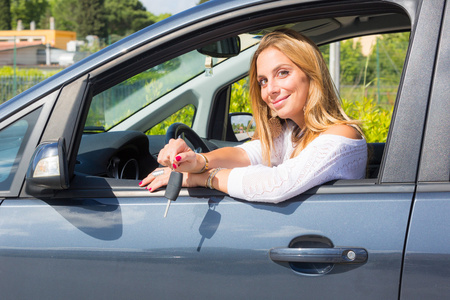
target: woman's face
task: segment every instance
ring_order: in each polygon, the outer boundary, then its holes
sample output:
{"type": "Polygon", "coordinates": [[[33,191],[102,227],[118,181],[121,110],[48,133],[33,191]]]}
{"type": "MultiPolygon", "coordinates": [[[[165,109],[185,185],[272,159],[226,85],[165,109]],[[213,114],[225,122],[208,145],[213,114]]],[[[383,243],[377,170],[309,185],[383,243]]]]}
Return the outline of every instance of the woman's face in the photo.
{"type": "Polygon", "coordinates": [[[306,102],[308,94],[310,81],[306,74],[298,67],[285,55],[280,51],[273,47],[269,47],[261,52],[258,57],[256,62],[257,72],[257,77],[261,90],[261,94],[262,98],[271,109],[277,112],[280,118],[293,120],[299,127],[304,127],[304,115],[303,108],[306,102]]]}

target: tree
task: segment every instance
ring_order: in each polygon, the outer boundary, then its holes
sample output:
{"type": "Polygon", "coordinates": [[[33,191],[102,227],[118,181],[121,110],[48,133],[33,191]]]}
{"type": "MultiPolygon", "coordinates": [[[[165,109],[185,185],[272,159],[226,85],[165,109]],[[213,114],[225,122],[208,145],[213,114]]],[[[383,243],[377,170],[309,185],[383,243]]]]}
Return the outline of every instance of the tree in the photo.
{"type": "Polygon", "coordinates": [[[0,0],[0,30],[10,30],[12,29],[11,24],[11,9],[10,0],[0,0]]]}
{"type": "Polygon", "coordinates": [[[78,12],[76,16],[77,26],[77,34],[83,37],[90,35],[95,35],[103,38],[107,36],[107,32],[105,24],[106,19],[105,17],[104,0],[78,0],[78,12]]]}
{"type": "Polygon", "coordinates": [[[12,27],[15,28],[18,20],[22,20],[22,25],[23,23],[24,28],[30,28],[29,24],[33,21],[36,23],[36,27],[39,28],[40,26],[41,17],[45,14],[49,5],[48,0],[11,0],[10,6],[11,8],[11,17],[12,27]]]}
{"type": "Polygon", "coordinates": [[[155,23],[155,16],[148,12],[146,10],[142,3],[138,0],[105,0],[105,9],[108,28],[108,34],[110,35],[114,34],[120,36],[128,35],[152,24],[155,23]]]}
{"type": "Polygon", "coordinates": [[[56,29],[61,30],[76,31],[78,38],[84,38],[88,35],[96,35],[103,39],[107,36],[105,11],[104,6],[104,0],[55,0],[57,1],[50,1],[51,7],[49,14],[55,17],[55,25],[56,29]]]}
{"type": "Polygon", "coordinates": [[[50,14],[55,18],[55,25],[56,29],[61,30],[73,31],[77,31],[76,15],[78,14],[77,0],[60,0],[58,1],[53,1],[51,4],[50,14]]]}

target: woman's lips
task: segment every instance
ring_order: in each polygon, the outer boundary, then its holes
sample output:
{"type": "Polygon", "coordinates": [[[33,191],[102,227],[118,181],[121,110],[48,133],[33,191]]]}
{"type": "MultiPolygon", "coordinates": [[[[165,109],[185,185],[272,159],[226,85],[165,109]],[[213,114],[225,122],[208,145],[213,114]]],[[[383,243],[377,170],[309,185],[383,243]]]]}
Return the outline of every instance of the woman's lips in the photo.
{"type": "Polygon", "coordinates": [[[289,96],[285,96],[285,97],[280,98],[276,100],[273,103],[272,101],[272,105],[274,106],[275,109],[277,106],[281,106],[284,101],[288,98],[289,98],[289,96]]]}

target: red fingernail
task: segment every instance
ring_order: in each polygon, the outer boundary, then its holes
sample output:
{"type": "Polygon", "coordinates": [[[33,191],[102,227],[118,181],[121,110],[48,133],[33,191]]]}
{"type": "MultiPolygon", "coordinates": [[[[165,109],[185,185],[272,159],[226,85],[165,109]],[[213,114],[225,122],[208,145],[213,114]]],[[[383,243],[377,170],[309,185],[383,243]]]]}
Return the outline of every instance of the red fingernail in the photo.
{"type": "Polygon", "coordinates": [[[142,180],[139,184],[140,186],[142,184],[142,180]]]}
{"type": "Polygon", "coordinates": [[[173,164],[173,169],[176,169],[177,167],[177,165],[175,164],[173,164]]]}
{"type": "Polygon", "coordinates": [[[148,190],[149,191],[151,191],[153,189],[149,187],[148,190]]]}
{"type": "Polygon", "coordinates": [[[176,161],[180,161],[181,160],[181,156],[176,156],[175,160],[176,158],[176,161]]]}

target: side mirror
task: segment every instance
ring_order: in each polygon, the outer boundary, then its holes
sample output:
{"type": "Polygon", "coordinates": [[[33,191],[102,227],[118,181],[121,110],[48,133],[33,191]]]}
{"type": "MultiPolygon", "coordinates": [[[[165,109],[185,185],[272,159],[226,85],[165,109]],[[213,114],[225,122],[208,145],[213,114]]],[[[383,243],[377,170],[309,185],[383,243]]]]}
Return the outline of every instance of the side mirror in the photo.
{"type": "Polygon", "coordinates": [[[229,113],[229,121],[231,125],[237,141],[244,141],[252,137],[255,131],[256,125],[254,121],[251,113],[240,112],[236,113],[229,113]]]}
{"type": "Polygon", "coordinates": [[[64,138],[60,138],[57,142],[46,142],[42,143],[36,148],[29,166],[26,177],[26,188],[28,193],[31,194],[45,190],[60,190],[69,188],[68,173],[68,166],[64,138]]]}
{"type": "Polygon", "coordinates": [[[213,43],[196,50],[202,54],[216,58],[226,58],[236,56],[240,53],[241,48],[240,47],[241,44],[240,39],[238,36],[228,38],[213,43]]]}

